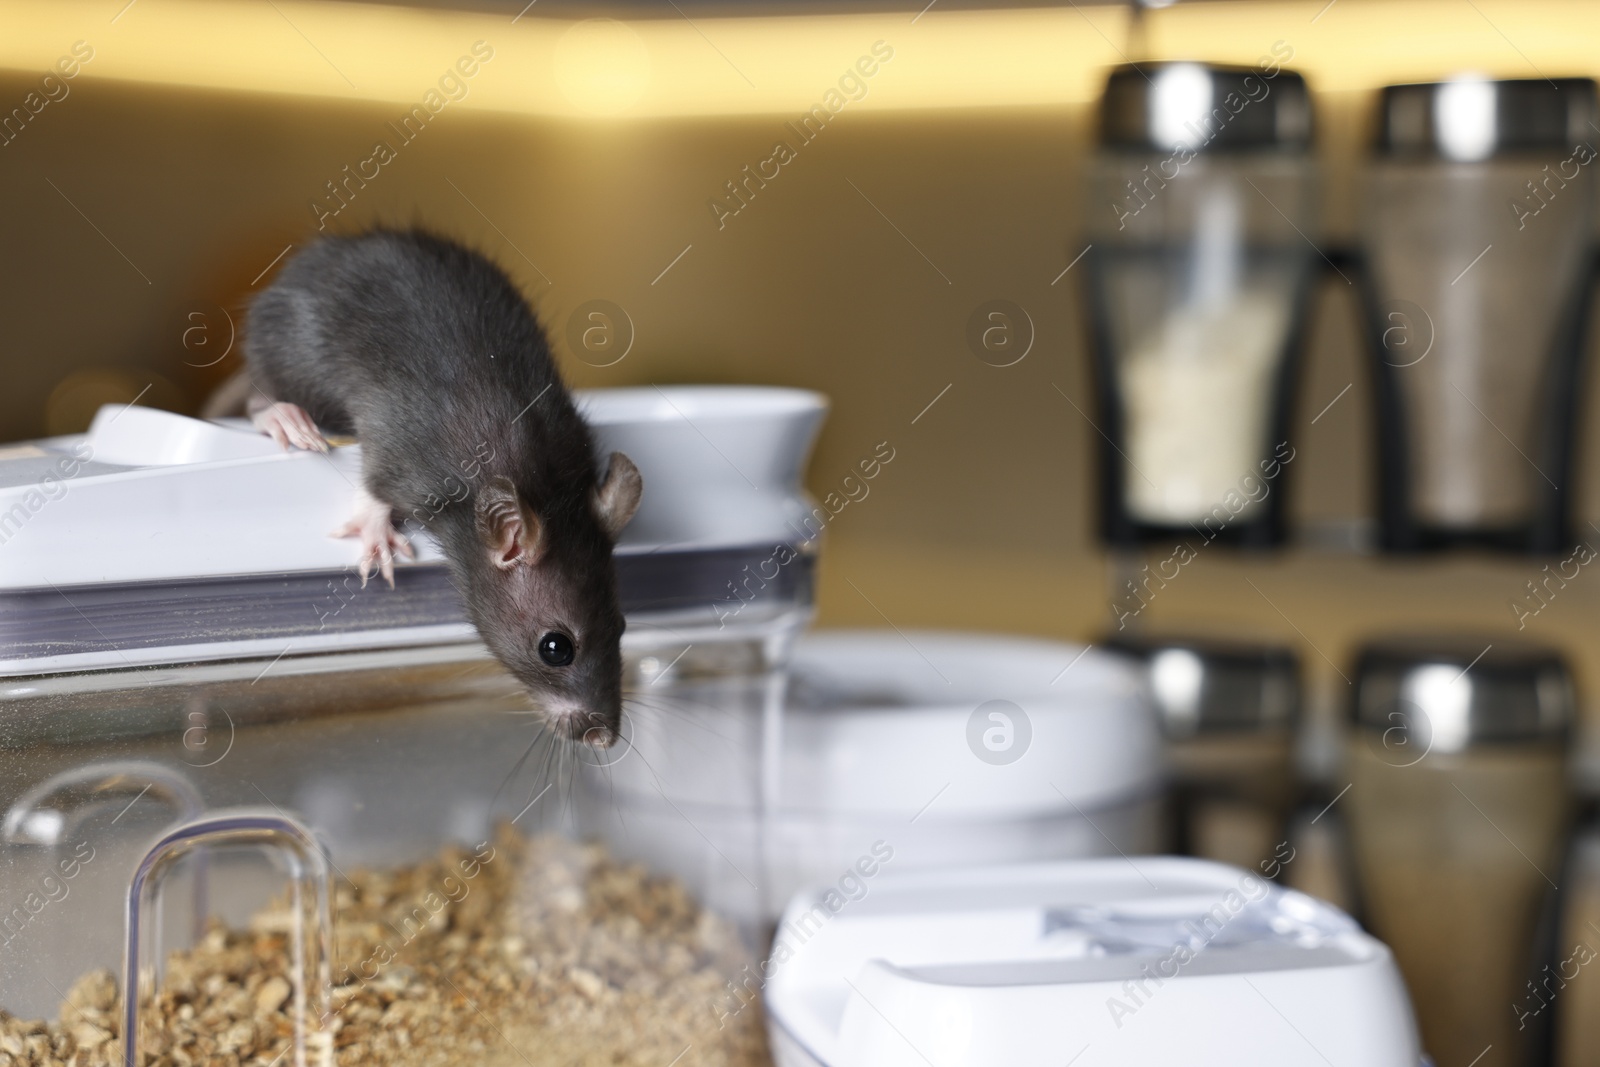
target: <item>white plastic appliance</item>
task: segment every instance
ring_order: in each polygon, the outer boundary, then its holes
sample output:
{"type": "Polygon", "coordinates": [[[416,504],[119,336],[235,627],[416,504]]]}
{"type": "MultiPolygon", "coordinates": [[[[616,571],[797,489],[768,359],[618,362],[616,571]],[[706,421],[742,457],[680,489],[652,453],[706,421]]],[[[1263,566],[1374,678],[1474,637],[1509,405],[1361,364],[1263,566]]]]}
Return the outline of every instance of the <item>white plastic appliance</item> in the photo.
{"type": "Polygon", "coordinates": [[[1389,950],[1333,907],[1236,868],[1201,860],[1164,857],[967,868],[907,875],[893,871],[894,860],[841,886],[838,882],[796,896],[777,931],[772,951],[745,987],[761,989],[777,1067],[1229,1067],[1269,1063],[1277,1067],[1416,1067],[1422,1059],[1407,993],[1389,950]]]}

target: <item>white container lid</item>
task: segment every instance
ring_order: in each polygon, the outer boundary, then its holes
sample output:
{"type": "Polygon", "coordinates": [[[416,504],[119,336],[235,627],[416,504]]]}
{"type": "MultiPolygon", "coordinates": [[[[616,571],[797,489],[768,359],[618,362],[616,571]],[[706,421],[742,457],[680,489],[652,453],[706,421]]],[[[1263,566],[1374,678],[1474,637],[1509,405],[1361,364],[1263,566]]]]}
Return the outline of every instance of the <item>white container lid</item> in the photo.
{"type": "Polygon", "coordinates": [[[575,391],[575,401],[596,435],[602,453],[617,449],[629,455],[640,469],[646,489],[640,508],[623,534],[625,544],[685,546],[796,543],[813,538],[804,523],[811,506],[800,484],[814,441],[829,407],[823,394],[797,389],[753,386],[673,386],[575,391]]]}
{"type": "MultiPolygon", "coordinates": [[[[100,409],[87,435],[42,440],[26,452],[29,476],[0,482],[5,552],[0,554],[0,589],[172,580],[208,576],[349,570],[361,551],[355,540],[330,538],[329,531],[347,520],[361,473],[360,445],[335,448],[329,453],[287,452],[240,419],[205,421],[151,408],[109,404],[100,409]],[[56,471],[48,483],[38,483],[48,468],[56,471]]],[[[693,387],[576,391],[575,400],[593,427],[600,454],[626,451],[644,474],[645,495],[618,548],[624,553],[798,542],[809,537],[802,521],[810,508],[799,479],[828,405],[823,395],[791,388],[693,387]]],[[[442,556],[430,537],[413,528],[419,562],[439,562],[442,556]]]]}
{"type": "Polygon", "coordinates": [[[802,637],[794,652],[782,743],[784,759],[779,807],[786,811],[867,812],[943,819],[1027,815],[1080,807],[1087,810],[1154,790],[1161,776],[1160,736],[1137,670],[1121,658],[1085,646],[1001,635],[930,631],[824,630],[802,637]]]}
{"type": "Polygon", "coordinates": [[[796,896],[761,968],[769,1030],[779,1067],[1063,1067],[1273,1064],[1277,1067],[1417,1067],[1420,1057],[1417,1033],[1402,980],[1387,948],[1330,905],[1275,886],[1249,872],[1206,861],[1167,857],[1098,860],[901,874],[892,871],[892,846],[885,842],[873,853],[887,864],[844,884],[796,896]]]}

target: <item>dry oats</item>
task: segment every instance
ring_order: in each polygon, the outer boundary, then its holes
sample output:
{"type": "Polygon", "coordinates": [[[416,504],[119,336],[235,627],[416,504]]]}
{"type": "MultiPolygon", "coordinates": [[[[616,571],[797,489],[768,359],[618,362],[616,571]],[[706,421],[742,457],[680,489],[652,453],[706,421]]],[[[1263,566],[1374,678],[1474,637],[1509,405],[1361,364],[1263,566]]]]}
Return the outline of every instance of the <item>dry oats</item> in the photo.
{"type": "MultiPolygon", "coordinates": [[[[332,1008],[321,1024],[310,1009],[307,1063],[362,1067],[667,1067],[765,1067],[769,1062],[758,1010],[722,1017],[727,978],[749,960],[730,924],[698,907],[680,884],[610,859],[602,848],[548,836],[527,840],[504,827],[489,852],[451,847],[431,861],[403,869],[355,872],[335,887],[335,961],[332,1008]]],[[[143,1012],[141,1051],[144,1064],[204,1067],[288,1067],[293,1061],[295,997],[288,967],[290,914],[282,903],[256,916],[245,932],[214,925],[196,947],[172,954],[162,986],[143,1012]]],[[[20,1020],[0,1012],[0,1067],[111,1067],[122,1064],[118,989],[112,975],[101,970],[73,984],[56,1022],[20,1020]]]]}

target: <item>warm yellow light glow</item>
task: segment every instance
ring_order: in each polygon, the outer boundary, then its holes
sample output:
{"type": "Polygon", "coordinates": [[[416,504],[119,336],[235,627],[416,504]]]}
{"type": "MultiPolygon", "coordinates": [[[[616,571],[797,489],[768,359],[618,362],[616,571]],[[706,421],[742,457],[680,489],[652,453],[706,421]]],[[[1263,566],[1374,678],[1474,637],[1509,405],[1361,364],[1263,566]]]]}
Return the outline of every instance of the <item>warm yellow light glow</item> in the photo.
{"type": "MultiPolygon", "coordinates": [[[[1107,69],[1129,48],[1125,4],[1013,10],[904,12],[772,17],[750,16],[571,21],[305,0],[141,0],[125,10],[117,0],[28,0],[0,5],[0,69],[42,72],[79,39],[97,51],[82,77],[184,86],[415,104],[477,40],[495,50],[455,107],[555,117],[792,114],[813,107],[879,40],[893,50],[850,111],[1084,104],[1096,98],[1107,69]]],[[[1281,40],[1295,51],[1287,65],[1303,72],[1318,90],[1361,91],[1392,81],[1440,78],[1467,68],[1500,78],[1600,74],[1600,6],[1583,0],[1476,0],[1477,13],[1455,0],[1260,1],[1178,5],[1147,14],[1146,38],[1152,57],[1253,64],[1281,40]]]]}
{"type": "Polygon", "coordinates": [[[652,73],[649,51],[636,30],[626,23],[608,18],[595,18],[569,25],[560,36],[554,49],[554,77],[564,97],[577,109],[598,114],[618,114],[635,107],[649,88],[652,73]]]}

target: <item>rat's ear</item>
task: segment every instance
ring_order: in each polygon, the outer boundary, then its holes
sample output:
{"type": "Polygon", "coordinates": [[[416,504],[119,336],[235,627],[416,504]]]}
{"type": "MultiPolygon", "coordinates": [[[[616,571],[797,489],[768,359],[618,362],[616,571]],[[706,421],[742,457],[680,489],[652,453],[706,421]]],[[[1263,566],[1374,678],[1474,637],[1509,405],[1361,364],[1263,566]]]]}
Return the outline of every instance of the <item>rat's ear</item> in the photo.
{"type": "Polygon", "coordinates": [[[604,481],[595,491],[594,506],[597,517],[610,540],[615,542],[624,528],[637,511],[642,497],[642,476],[633,462],[622,452],[613,452],[610,456],[608,473],[604,481]]]}
{"type": "Polygon", "coordinates": [[[503,476],[497,476],[478,492],[475,509],[477,529],[493,564],[502,569],[537,564],[543,556],[547,547],[543,524],[520,497],[511,481],[503,476]]]}

